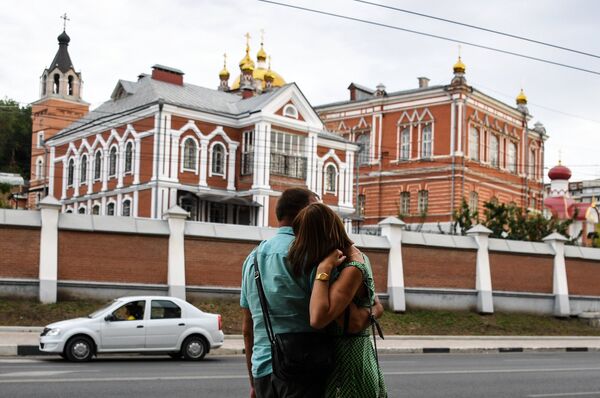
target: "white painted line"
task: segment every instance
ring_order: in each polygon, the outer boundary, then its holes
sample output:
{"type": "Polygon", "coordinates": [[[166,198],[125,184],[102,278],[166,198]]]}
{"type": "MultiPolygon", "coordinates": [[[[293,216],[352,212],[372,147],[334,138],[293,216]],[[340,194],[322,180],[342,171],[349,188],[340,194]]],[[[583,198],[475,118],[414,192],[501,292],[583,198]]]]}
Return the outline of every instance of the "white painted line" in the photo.
{"type": "Polygon", "coordinates": [[[0,380],[0,384],[11,384],[34,383],[70,383],[93,382],[119,382],[142,381],[174,381],[197,380],[224,379],[247,379],[249,375],[215,375],[211,376],[184,376],[162,377],[123,377],[101,378],[80,378],[58,379],[54,378],[50,379],[26,379],[4,380],[0,380]]]}
{"type": "Polygon", "coordinates": [[[12,372],[8,373],[0,374],[0,377],[36,377],[49,376],[65,374],[70,373],[77,373],[84,372],[88,373],[93,372],[99,372],[97,371],[91,371],[69,370],[65,370],[61,371],[57,370],[53,370],[51,371],[28,371],[12,372]]]}
{"type": "Polygon", "coordinates": [[[536,394],[526,396],[532,398],[537,397],[541,398],[542,397],[566,397],[579,396],[600,395],[600,391],[597,391],[593,392],[579,392],[563,393],[541,394],[536,394]]]}
{"type": "Polygon", "coordinates": [[[449,374],[483,374],[506,373],[540,373],[549,372],[547,373],[566,372],[591,371],[600,371],[600,367],[590,367],[586,368],[547,368],[531,369],[527,368],[521,369],[477,369],[438,371],[417,371],[395,372],[384,372],[384,375],[426,375],[449,374]]]}

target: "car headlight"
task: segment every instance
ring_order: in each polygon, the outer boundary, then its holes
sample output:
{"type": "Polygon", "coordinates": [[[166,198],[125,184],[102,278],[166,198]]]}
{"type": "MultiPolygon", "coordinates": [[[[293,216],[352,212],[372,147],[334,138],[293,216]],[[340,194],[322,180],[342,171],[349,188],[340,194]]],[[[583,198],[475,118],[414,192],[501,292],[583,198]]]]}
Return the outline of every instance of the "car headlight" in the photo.
{"type": "Polygon", "coordinates": [[[55,336],[59,335],[61,330],[58,328],[54,329],[50,329],[47,333],[46,336],[55,336]]]}

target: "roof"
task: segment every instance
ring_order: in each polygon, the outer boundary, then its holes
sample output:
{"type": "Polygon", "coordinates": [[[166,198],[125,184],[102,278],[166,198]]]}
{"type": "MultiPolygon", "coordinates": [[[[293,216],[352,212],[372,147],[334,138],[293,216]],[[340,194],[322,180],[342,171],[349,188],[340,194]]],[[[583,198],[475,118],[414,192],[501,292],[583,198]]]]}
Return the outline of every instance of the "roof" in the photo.
{"type": "MultiPolygon", "coordinates": [[[[406,90],[397,91],[393,92],[388,92],[386,97],[368,97],[355,100],[347,100],[324,104],[316,106],[315,105],[315,109],[321,109],[336,106],[371,101],[375,99],[381,100],[383,98],[390,99],[388,98],[401,95],[405,95],[423,92],[432,91],[445,88],[445,85],[436,85],[434,86],[429,86],[425,88],[418,88],[406,90]]],[[[354,85],[354,87],[358,88],[362,91],[370,90],[374,93],[371,89],[352,83],[351,86],[354,85]]]]}
{"type": "Polygon", "coordinates": [[[59,42],[59,48],[54,58],[50,64],[47,70],[52,70],[57,68],[64,73],[71,69],[74,69],[73,64],[70,58],[68,51],[68,44],[70,40],[68,36],[64,31],[58,38],[59,42]]]}
{"type": "Polygon", "coordinates": [[[250,98],[244,99],[239,95],[220,91],[186,83],[182,85],[173,84],[154,79],[147,75],[140,75],[140,79],[136,82],[119,80],[112,94],[112,99],[105,102],[82,118],[76,121],[47,141],[51,141],[88,126],[107,124],[120,114],[124,115],[137,109],[142,109],[162,101],[163,103],[233,118],[240,118],[252,113],[259,111],[275,97],[281,89],[296,84],[291,83],[267,93],[250,98]]]}
{"type": "Polygon", "coordinates": [[[0,183],[2,183],[12,185],[24,185],[24,181],[23,177],[19,174],[14,173],[10,173],[0,172],[0,183]]]}

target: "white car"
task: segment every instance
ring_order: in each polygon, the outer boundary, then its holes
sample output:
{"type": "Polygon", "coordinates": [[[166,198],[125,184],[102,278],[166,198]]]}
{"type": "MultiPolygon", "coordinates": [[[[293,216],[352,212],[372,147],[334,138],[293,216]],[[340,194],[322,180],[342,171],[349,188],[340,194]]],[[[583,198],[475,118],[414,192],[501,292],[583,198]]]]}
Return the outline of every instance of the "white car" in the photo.
{"type": "Polygon", "coordinates": [[[206,313],[185,301],[174,297],[158,296],[137,296],[118,298],[103,308],[96,311],[84,318],[79,318],[53,323],[45,327],[40,336],[40,350],[49,353],[56,353],[71,361],[87,361],[99,353],[144,352],[165,353],[175,358],[182,357],[188,360],[201,360],[210,350],[221,347],[224,340],[221,315],[206,313]]]}

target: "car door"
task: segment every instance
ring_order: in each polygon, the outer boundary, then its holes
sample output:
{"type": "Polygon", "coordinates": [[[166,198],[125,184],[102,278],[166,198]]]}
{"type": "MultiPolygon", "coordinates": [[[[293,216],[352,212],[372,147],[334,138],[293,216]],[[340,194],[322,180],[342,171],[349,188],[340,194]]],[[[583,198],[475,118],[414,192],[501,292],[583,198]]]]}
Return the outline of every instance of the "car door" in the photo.
{"type": "Polygon", "coordinates": [[[144,319],[146,300],[134,300],[123,304],[109,314],[104,321],[100,329],[101,347],[104,350],[128,350],[143,349],[145,344],[145,323],[144,319]]]}
{"type": "Polygon", "coordinates": [[[153,299],[151,302],[149,318],[146,322],[146,348],[149,349],[165,350],[178,348],[177,343],[181,335],[186,329],[187,325],[183,316],[181,307],[173,301],[168,299],[153,299]]]}

